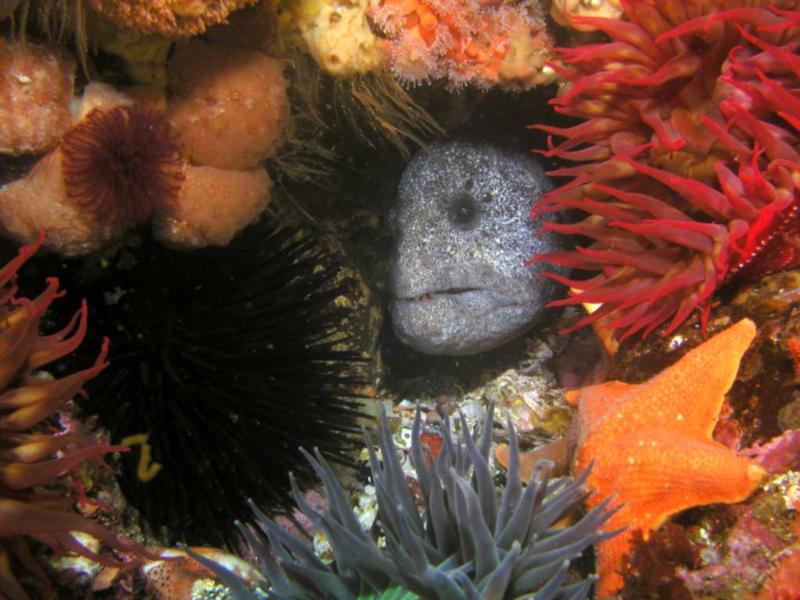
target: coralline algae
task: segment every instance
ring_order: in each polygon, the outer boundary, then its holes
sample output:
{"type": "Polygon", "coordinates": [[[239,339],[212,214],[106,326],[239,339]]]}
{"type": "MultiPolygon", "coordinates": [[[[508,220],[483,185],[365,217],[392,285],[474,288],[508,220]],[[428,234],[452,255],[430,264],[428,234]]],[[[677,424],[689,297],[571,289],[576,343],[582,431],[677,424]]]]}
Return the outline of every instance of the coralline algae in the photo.
{"type": "Polygon", "coordinates": [[[498,346],[524,332],[554,293],[554,284],[541,276],[539,266],[527,267],[524,262],[536,253],[556,251],[558,242],[552,234],[537,236],[538,223],[529,219],[530,205],[551,187],[539,165],[529,157],[487,145],[459,142],[432,144],[411,160],[400,180],[397,202],[391,219],[395,235],[394,260],[392,270],[392,314],[394,331],[400,340],[417,350],[427,354],[462,355],[475,354],[498,346]]]}

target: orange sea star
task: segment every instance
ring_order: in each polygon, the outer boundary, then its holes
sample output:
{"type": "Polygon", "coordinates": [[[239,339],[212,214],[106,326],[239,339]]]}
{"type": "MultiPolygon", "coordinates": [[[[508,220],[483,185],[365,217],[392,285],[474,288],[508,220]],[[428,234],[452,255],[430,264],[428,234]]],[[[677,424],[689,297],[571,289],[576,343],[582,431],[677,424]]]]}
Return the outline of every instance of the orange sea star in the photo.
{"type": "MultiPolygon", "coordinates": [[[[622,567],[635,532],[641,532],[644,538],[675,514],[692,506],[743,501],[756,489],[766,473],[762,468],[714,440],[712,436],[727,391],[733,383],[742,357],[755,336],[756,328],[752,321],[743,319],[689,352],[673,365],[642,384],[630,384],[612,381],[568,392],[567,400],[578,405],[578,442],[572,469],[578,473],[594,462],[587,485],[595,491],[586,503],[591,508],[610,495],[617,494],[622,508],[603,526],[608,531],[627,526],[624,532],[599,544],[597,550],[597,567],[600,578],[596,590],[598,598],[613,596],[622,586],[622,567]]],[[[497,459],[504,464],[505,448],[499,447],[497,459]]],[[[521,461],[521,470],[533,467],[521,461]]]]}

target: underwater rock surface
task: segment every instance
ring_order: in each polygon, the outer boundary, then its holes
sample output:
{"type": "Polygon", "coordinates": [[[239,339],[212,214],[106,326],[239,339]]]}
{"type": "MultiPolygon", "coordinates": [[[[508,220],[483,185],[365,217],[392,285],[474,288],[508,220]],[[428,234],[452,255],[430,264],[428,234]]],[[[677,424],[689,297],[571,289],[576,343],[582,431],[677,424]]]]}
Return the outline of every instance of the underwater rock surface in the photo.
{"type": "Polygon", "coordinates": [[[556,251],[559,241],[551,234],[535,236],[540,224],[529,219],[530,205],[551,187],[540,166],[529,157],[486,145],[458,141],[431,145],[413,158],[402,175],[392,221],[395,236],[394,259],[392,270],[392,326],[399,339],[420,352],[455,356],[474,354],[494,348],[524,332],[554,294],[555,284],[540,276],[540,266],[527,267],[524,262],[536,253],[556,251]]]}

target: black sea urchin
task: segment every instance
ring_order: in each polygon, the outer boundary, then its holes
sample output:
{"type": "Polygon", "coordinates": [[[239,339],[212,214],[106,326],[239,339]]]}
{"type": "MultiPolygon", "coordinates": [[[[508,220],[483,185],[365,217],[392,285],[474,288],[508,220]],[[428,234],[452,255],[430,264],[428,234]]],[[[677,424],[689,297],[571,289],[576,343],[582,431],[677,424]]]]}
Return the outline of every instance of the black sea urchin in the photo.
{"type": "Polygon", "coordinates": [[[184,166],[179,154],[180,146],[167,123],[156,112],[135,105],[115,107],[109,110],[94,109],[65,134],[62,144],[64,179],[68,196],[86,210],[105,221],[127,224],[139,223],[148,219],[156,203],[168,203],[176,198],[184,179],[184,166]]]}
{"type": "Polygon", "coordinates": [[[359,403],[352,398],[360,393],[368,364],[357,343],[347,339],[347,320],[356,321],[367,311],[356,300],[366,298],[336,252],[309,231],[262,222],[245,231],[227,247],[180,253],[145,239],[140,247],[123,250],[109,265],[96,259],[67,265],[62,274],[90,298],[90,316],[96,328],[111,337],[110,367],[88,387],[92,401],[84,406],[111,430],[112,441],[130,444],[134,450],[123,458],[123,491],[153,527],[188,543],[221,545],[230,539],[234,519],[249,515],[243,499],[251,495],[266,506],[275,507],[289,503],[287,471],[298,467],[298,445],[319,446],[329,459],[343,462],[352,443],[350,434],[356,432],[359,403]]]}
{"type": "MultiPolygon", "coordinates": [[[[421,421],[418,409],[412,431],[412,455],[425,509],[421,513],[405,478],[384,412],[381,416],[379,439],[382,463],[368,440],[372,478],[377,492],[379,529],[386,542],[382,548],[374,536],[363,531],[343,489],[318,449],[314,456],[302,451],[324,485],[329,508],[318,511],[307,504],[292,477],[292,489],[299,508],[317,530],[325,534],[334,552],[334,564],[324,564],[308,546],[254,508],[258,522],[270,543],[257,539],[246,526],[239,527],[256,553],[271,586],[267,597],[285,600],[393,598],[444,600],[499,600],[530,595],[537,600],[587,598],[594,578],[567,582],[569,564],[591,545],[616,533],[600,533],[599,528],[611,515],[604,500],[575,524],[553,529],[553,525],[588,496],[583,486],[588,471],[575,479],[550,480],[551,463],[541,460],[524,489],[519,476],[519,450],[513,426],[509,420],[511,462],[505,489],[498,495],[488,464],[491,446],[492,408],[478,440],[473,440],[462,415],[460,440],[454,445],[446,426],[442,449],[436,462],[424,455],[420,439],[421,421]]],[[[202,562],[223,576],[239,600],[253,600],[258,597],[219,566],[201,558],[202,562]]]]}

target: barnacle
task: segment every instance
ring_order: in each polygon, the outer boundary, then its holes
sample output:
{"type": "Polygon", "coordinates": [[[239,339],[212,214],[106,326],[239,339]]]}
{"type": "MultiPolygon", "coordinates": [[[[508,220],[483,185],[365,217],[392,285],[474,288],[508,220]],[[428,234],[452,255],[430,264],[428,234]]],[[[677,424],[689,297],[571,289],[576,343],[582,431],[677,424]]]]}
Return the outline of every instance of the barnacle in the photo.
{"type": "MultiPolygon", "coordinates": [[[[573,525],[554,530],[553,524],[587,498],[584,484],[588,470],[576,478],[550,479],[551,462],[541,461],[523,489],[518,467],[519,451],[513,425],[509,422],[512,469],[499,499],[488,464],[491,445],[492,407],[477,440],[473,439],[462,414],[460,439],[455,444],[445,426],[442,451],[435,462],[420,441],[421,414],[418,409],[412,429],[412,455],[425,507],[421,513],[405,478],[384,412],[379,433],[380,460],[368,438],[372,479],[377,491],[380,531],[386,542],[382,547],[371,534],[363,531],[342,487],[321,454],[302,451],[325,486],[328,508],[320,511],[308,505],[292,476],[292,487],[298,507],[318,531],[324,532],[333,550],[334,564],[324,564],[307,545],[252,507],[268,542],[258,538],[245,526],[239,528],[257,554],[271,587],[271,597],[293,599],[309,598],[354,599],[391,590],[399,595],[402,589],[424,598],[452,599],[511,598],[534,593],[536,598],[587,598],[595,577],[568,583],[569,564],[593,543],[616,534],[598,532],[610,515],[605,499],[573,525]]],[[[237,600],[251,600],[256,596],[241,584],[237,585],[222,567],[205,562],[236,589],[237,600]]]]}

